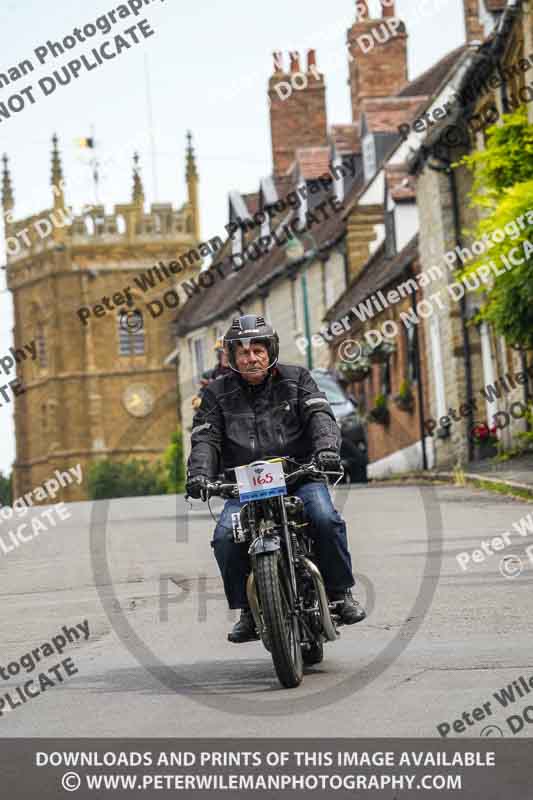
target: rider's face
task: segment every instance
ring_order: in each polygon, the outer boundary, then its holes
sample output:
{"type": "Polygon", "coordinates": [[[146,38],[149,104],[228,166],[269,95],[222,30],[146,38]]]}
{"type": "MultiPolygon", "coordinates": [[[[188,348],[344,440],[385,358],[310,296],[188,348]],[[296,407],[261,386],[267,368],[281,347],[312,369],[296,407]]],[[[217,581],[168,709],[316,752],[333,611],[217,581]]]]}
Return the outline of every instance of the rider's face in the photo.
{"type": "Polygon", "coordinates": [[[243,347],[240,343],[236,345],[235,360],[237,368],[245,380],[253,384],[260,383],[266,376],[269,363],[269,357],[267,348],[262,344],[253,344],[249,347],[243,347]]]}

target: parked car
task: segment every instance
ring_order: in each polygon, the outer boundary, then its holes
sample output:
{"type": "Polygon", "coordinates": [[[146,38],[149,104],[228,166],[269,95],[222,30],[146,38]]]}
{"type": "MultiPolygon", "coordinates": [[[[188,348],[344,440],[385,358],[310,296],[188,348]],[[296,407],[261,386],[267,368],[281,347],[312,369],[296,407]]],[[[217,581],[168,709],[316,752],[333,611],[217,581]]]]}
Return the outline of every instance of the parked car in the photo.
{"type": "Polygon", "coordinates": [[[367,482],[368,453],[366,429],[357,410],[357,403],[350,399],[334,375],[326,369],[317,368],[312,370],[313,377],[321,391],[325,392],[340,427],[342,436],[341,445],[341,457],[345,471],[346,482],[367,482]]]}

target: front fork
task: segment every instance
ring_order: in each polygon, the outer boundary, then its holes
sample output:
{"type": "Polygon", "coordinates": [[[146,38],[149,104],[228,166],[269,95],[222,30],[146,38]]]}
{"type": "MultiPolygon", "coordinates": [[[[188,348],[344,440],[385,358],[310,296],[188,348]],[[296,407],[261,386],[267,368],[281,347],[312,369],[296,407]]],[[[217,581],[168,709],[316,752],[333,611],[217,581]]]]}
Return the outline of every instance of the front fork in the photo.
{"type": "MultiPolygon", "coordinates": [[[[280,509],[282,528],[281,534],[285,545],[285,550],[288,569],[282,567],[281,590],[285,596],[290,610],[291,618],[301,619],[301,609],[298,595],[292,538],[290,533],[286,509],[282,499],[280,497],[280,509]]],[[[248,551],[253,569],[248,577],[246,589],[248,601],[257,629],[263,633],[260,605],[260,601],[258,597],[254,573],[254,563],[266,553],[278,552],[281,559],[283,556],[280,535],[259,535],[252,543],[248,551]]],[[[265,643],[269,650],[268,643],[265,643]]]]}

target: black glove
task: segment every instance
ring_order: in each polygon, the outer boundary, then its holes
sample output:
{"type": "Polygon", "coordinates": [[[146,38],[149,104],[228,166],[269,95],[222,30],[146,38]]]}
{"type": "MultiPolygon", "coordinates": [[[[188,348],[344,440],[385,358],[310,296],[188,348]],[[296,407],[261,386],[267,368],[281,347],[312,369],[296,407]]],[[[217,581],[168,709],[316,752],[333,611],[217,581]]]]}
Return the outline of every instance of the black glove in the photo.
{"type": "Polygon", "coordinates": [[[339,455],[336,451],[328,450],[323,450],[315,455],[315,460],[319,469],[328,472],[341,472],[341,460],[339,455]]]}
{"type": "Polygon", "coordinates": [[[208,480],[206,476],[202,475],[197,475],[188,479],[186,485],[186,493],[191,497],[197,499],[202,499],[204,502],[207,498],[207,486],[208,480]]]}

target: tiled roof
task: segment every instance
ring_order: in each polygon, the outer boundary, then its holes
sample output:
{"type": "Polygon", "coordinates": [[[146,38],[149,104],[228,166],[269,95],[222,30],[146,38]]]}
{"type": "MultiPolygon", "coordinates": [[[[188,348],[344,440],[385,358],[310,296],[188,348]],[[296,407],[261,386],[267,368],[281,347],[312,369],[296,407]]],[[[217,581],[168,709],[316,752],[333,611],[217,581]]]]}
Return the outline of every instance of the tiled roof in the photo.
{"type": "Polygon", "coordinates": [[[415,235],[403,249],[393,258],[386,258],[384,244],[377,250],[365,264],[361,273],[349,286],[344,293],[326,315],[326,319],[330,321],[341,318],[349,312],[352,306],[362,302],[371,295],[399,278],[405,270],[418,257],[418,235],[415,235]]]}
{"type": "MultiPolygon", "coordinates": [[[[177,316],[176,323],[176,333],[181,336],[216,319],[225,317],[239,305],[246,302],[246,297],[256,295],[260,288],[259,284],[264,285],[286,270],[287,262],[284,246],[274,245],[270,252],[256,261],[248,261],[239,271],[233,272],[228,266],[224,267],[225,279],[218,277],[212,286],[189,298],[177,316]]],[[[336,214],[330,211],[330,219],[320,224],[312,226],[310,230],[319,248],[324,247],[340,238],[345,232],[345,219],[342,211],[336,214]]],[[[309,208],[310,212],[328,196],[323,190],[309,196],[309,208]]],[[[218,263],[223,262],[231,252],[231,241],[227,240],[223,248],[218,254],[218,263]]],[[[361,189],[362,176],[360,172],[358,180],[354,182],[345,203],[361,189]]],[[[296,210],[289,213],[285,212],[276,221],[276,226],[283,222],[288,222],[294,218],[296,210]]],[[[259,235],[259,229],[255,235],[259,235]]]]}
{"type": "Polygon", "coordinates": [[[468,49],[468,45],[462,45],[444,56],[435,64],[415,79],[407,84],[397,93],[397,97],[424,96],[431,96],[435,94],[451,69],[458,60],[468,49]]]}
{"type": "Polygon", "coordinates": [[[387,98],[381,99],[365,100],[362,112],[365,118],[368,131],[373,133],[390,132],[396,132],[399,125],[411,120],[415,115],[417,110],[426,99],[425,97],[405,97],[400,98],[387,98]]]}

